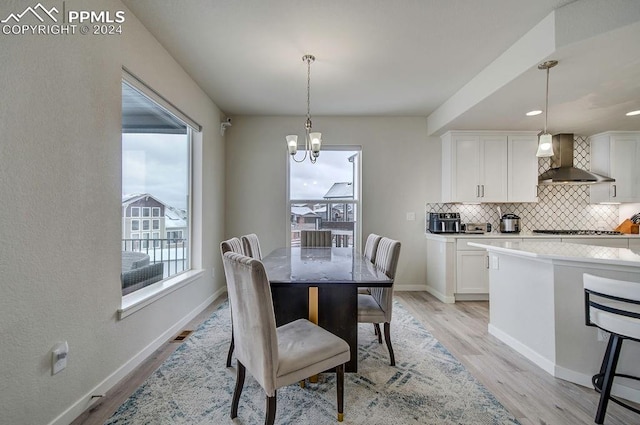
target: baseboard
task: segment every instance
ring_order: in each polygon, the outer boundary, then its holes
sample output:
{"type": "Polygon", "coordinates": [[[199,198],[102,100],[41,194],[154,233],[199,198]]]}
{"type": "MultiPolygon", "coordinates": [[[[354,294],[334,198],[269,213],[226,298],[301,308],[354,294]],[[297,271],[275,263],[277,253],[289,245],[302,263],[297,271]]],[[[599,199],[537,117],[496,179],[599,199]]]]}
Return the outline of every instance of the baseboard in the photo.
{"type": "Polygon", "coordinates": [[[438,291],[431,287],[427,286],[426,287],[426,291],[435,297],[442,302],[451,304],[455,303],[455,297],[451,296],[447,296],[438,291]]]}
{"type": "Polygon", "coordinates": [[[226,287],[222,287],[204,301],[148,345],[82,397],[57,417],[48,424],[51,425],[67,425],[73,421],[95,402],[97,398],[92,399],[91,396],[97,394],[104,394],[108,391],[135,369],[164,343],[166,342],[189,322],[208,307],[213,301],[226,292],[226,287]]]}
{"type": "MultiPolygon", "coordinates": [[[[489,324],[488,329],[489,333],[494,336],[541,368],[546,372],[553,376],[585,387],[592,388],[591,376],[568,369],[557,365],[553,362],[543,357],[520,342],[497,328],[489,324]]],[[[621,385],[614,382],[612,392],[615,396],[638,403],[640,403],[640,390],[634,388],[621,385]]]]}
{"type": "Polygon", "coordinates": [[[489,299],[489,294],[455,294],[454,299],[455,297],[455,301],[488,301],[489,299]]]}
{"type": "Polygon", "coordinates": [[[426,285],[422,284],[406,284],[402,285],[398,284],[394,284],[394,291],[407,291],[405,292],[414,291],[425,291],[427,290],[426,285]]]}
{"type": "Polygon", "coordinates": [[[490,323],[488,326],[488,332],[513,349],[553,376],[555,376],[555,363],[552,361],[542,356],[519,341],[497,328],[490,323]]]}
{"type": "MultiPolygon", "coordinates": [[[[592,383],[592,376],[561,367],[556,365],[554,376],[561,379],[589,388],[593,388],[592,383]]],[[[640,390],[636,388],[625,386],[615,382],[615,379],[612,391],[613,395],[636,403],[640,403],[640,390]]]]}

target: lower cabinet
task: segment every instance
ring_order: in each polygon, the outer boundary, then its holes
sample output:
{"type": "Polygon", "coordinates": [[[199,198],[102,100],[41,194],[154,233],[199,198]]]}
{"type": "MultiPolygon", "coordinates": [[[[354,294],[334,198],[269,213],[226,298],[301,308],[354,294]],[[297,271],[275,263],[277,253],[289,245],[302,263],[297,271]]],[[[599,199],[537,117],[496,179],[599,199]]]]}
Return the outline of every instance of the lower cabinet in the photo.
{"type": "Polygon", "coordinates": [[[456,264],[457,268],[456,281],[456,294],[487,294],[489,291],[488,266],[488,256],[486,251],[476,251],[458,250],[456,254],[456,264]]]}

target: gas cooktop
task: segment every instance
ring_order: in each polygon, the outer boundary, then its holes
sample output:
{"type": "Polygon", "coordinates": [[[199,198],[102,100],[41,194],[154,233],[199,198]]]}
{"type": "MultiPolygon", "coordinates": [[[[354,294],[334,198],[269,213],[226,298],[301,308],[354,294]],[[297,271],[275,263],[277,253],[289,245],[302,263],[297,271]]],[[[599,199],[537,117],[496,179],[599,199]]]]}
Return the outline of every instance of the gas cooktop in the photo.
{"type": "Polygon", "coordinates": [[[621,235],[622,233],[617,231],[595,230],[533,230],[533,233],[545,234],[560,235],[594,235],[598,236],[599,235],[621,235]]]}

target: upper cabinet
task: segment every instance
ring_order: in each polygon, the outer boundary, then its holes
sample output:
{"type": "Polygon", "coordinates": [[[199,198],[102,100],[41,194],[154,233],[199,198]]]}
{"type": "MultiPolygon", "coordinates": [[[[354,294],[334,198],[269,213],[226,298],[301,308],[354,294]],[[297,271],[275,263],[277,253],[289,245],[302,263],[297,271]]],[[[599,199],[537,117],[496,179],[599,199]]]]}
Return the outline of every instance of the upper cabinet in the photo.
{"type": "Polygon", "coordinates": [[[590,185],[590,203],[614,202],[618,203],[629,202],[640,202],[640,169],[638,165],[640,158],[640,132],[606,132],[589,137],[591,160],[591,171],[600,174],[614,178],[616,182],[608,183],[599,183],[590,185]]]}
{"type": "Polygon", "coordinates": [[[532,133],[513,133],[460,131],[447,133],[442,136],[442,202],[496,203],[503,202],[537,202],[537,175],[538,171],[536,154],[537,144],[537,136],[532,133]]]}

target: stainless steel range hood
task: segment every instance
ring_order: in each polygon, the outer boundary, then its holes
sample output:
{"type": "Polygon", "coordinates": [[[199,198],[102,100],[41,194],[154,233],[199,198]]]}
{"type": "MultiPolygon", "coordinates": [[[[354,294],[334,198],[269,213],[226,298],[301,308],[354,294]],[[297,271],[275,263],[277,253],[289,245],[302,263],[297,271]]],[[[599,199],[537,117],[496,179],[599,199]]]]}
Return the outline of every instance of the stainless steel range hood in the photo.
{"type": "Polygon", "coordinates": [[[553,150],[554,154],[551,158],[551,169],[545,172],[538,177],[538,184],[589,184],[605,182],[614,182],[614,179],[584,170],[573,167],[573,159],[574,135],[566,133],[564,134],[558,134],[553,136],[553,150]]]}

